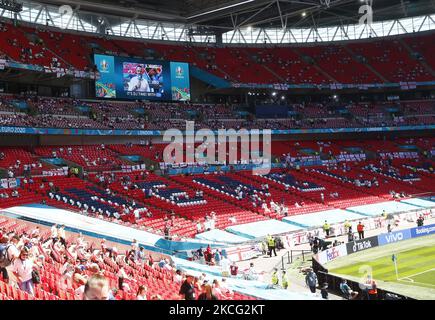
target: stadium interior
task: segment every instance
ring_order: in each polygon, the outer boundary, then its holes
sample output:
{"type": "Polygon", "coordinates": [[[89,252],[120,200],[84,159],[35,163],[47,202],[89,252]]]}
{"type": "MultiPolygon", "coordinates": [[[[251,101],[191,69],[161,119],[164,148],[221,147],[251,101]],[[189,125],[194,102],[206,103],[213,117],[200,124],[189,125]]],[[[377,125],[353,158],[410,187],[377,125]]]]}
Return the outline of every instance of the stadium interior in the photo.
{"type": "Polygon", "coordinates": [[[91,300],[92,280],[108,281],[110,300],[178,300],[182,299],[257,300],[295,300],[328,299],[434,299],[435,293],[434,260],[422,261],[415,268],[399,250],[415,237],[423,237],[418,256],[433,255],[435,194],[434,182],[435,128],[435,4],[432,0],[384,1],[356,0],[195,0],[141,1],[0,0],[0,300],[91,300]],[[373,250],[373,259],[368,252],[363,258],[391,265],[390,235],[401,235],[396,244],[397,264],[387,276],[375,271],[377,285],[362,291],[355,268],[339,261],[373,250]],[[33,274],[23,271],[23,260],[32,258],[33,274]],[[235,131],[235,141],[218,140],[221,130],[231,140],[229,130],[235,131]],[[313,269],[317,275],[316,293],[310,292],[313,269]],[[182,290],[190,278],[194,278],[191,292],[182,290]],[[337,258],[338,264],[328,274],[328,263],[337,258]],[[377,249],[350,249],[361,243],[377,249]],[[217,136],[203,140],[202,129],[217,136]],[[253,139],[255,131],[260,132],[257,150],[253,139]],[[172,146],[181,135],[181,149],[172,146]],[[425,294],[416,293],[415,286],[426,289],[425,294]],[[361,220],[368,238],[361,236],[361,220]],[[349,290],[341,282],[347,278],[349,290]]]}

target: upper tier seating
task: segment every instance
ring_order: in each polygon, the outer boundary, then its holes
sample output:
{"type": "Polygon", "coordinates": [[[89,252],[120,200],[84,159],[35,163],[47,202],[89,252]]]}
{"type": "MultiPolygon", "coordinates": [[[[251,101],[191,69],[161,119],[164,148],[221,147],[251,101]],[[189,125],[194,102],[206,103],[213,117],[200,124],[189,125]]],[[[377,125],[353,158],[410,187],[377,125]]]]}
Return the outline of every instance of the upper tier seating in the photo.
{"type": "Polygon", "coordinates": [[[434,80],[429,69],[420,61],[424,61],[434,69],[435,63],[432,53],[435,34],[403,36],[399,39],[366,40],[344,44],[332,44],[301,45],[289,47],[254,48],[234,47],[216,47],[212,45],[176,45],[160,42],[150,43],[139,40],[114,39],[98,36],[80,35],[39,26],[35,28],[29,27],[15,27],[10,23],[5,22],[0,24],[0,31],[4,36],[0,37],[0,46],[4,55],[12,60],[50,67],[73,68],[81,70],[93,70],[91,59],[93,53],[105,53],[115,55],[126,55],[151,59],[162,59],[176,61],[184,61],[233,82],[269,84],[278,83],[301,84],[317,84],[340,83],[364,84],[388,82],[421,82],[434,80]]]}

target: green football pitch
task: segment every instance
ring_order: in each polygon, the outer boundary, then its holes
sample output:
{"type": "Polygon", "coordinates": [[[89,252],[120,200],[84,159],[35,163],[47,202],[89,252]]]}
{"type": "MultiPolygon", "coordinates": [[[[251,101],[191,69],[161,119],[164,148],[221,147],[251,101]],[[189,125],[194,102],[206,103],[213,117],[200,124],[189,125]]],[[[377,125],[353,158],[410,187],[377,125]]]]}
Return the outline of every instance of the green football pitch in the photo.
{"type": "Polygon", "coordinates": [[[345,257],[336,260],[326,265],[330,273],[339,275],[349,279],[362,282],[369,272],[377,282],[379,287],[415,298],[424,299],[435,299],[435,236],[428,236],[379,247],[361,252],[345,257]],[[397,257],[397,275],[394,262],[392,258],[393,254],[397,257]]]}

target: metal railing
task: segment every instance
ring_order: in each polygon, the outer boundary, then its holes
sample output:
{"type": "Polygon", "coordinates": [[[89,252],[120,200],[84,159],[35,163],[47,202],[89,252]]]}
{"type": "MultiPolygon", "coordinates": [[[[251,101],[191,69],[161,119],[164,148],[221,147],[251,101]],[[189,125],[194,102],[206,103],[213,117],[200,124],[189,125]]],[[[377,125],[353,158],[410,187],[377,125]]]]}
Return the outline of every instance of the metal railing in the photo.
{"type": "Polygon", "coordinates": [[[284,254],[281,258],[281,265],[283,270],[285,269],[285,265],[294,263],[293,262],[293,258],[302,256],[302,261],[304,261],[308,254],[312,253],[312,251],[310,250],[305,249],[303,250],[291,250],[287,251],[287,254],[284,254]],[[287,258],[287,262],[285,264],[285,258],[287,258]]]}

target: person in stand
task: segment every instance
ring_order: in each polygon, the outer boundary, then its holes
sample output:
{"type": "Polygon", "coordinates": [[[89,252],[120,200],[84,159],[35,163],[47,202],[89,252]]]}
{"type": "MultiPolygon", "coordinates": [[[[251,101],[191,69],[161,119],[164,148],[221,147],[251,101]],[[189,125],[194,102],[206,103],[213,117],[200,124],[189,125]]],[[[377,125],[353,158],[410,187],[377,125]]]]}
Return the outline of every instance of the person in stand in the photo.
{"type": "Polygon", "coordinates": [[[187,274],[185,280],[181,286],[179,293],[182,299],[187,300],[195,300],[195,292],[193,282],[194,277],[190,274],[187,274]]]}
{"type": "Polygon", "coordinates": [[[108,279],[102,275],[98,274],[94,274],[87,282],[84,288],[83,296],[83,300],[114,300],[113,294],[110,290],[109,286],[110,286],[108,279]]]}
{"type": "Polygon", "coordinates": [[[198,296],[198,300],[218,300],[218,299],[213,293],[213,289],[211,285],[207,283],[202,286],[202,293],[198,296]]]}
{"type": "Polygon", "coordinates": [[[31,295],[35,294],[34,293],[34,285],[32,279],[32,273],[35,267],[32,259],[29,258],[29,250],[26,246],[21,250],[19,258],[14,260],[13,267],[13,272],[17,280],[18,285],[21,290],[26,292],[31,295]]]}
{"type": "Polygon", "coordinates": [[[0,273],[4,282],[9,284],[9,275],[7,267],[13,264],[16,259],[20,257],[20,252],[18,244],[20,243],[20,239],[16,234],[10,239],[5,235],[3,235],[0,240],[0,249],[1,253],[0,268],[0,273]]]}
{"type": "Polygon", "coordinates": [[[147,300],[147,296],[146,294],[147,290],[145,286],[141,285],[140,287],[139,285],[138,291],[136,296],[136,300],[147,300]]]}
{"type": "Polygon", "coordinates": [[[361,221],[360,221],[357,226],[357,230],[360,241],[362,239],[364,239],[364,226],[361,221]]]}
{"type": "Polygon", "coordinates": [[[353,291],[347,283],[347,281],[346,279],[342,279],[342,281],[340,284],[340,290],[343,294],[345,299],[352,300],[356,298],[358,294],[357,292],[353,291]]]}
{"type": "Polygon", "coordinates": [[[67,246],[66,242],[65,227],[63,224],[62,226],[58,228],[58,232],[57,233],[59,240],[65,247],[67,246]]]}
{"type": "Polygon", "coordinates": [[[230,272],[232,276],[237,277],[238,273],[238,267],[234,261],[230,267],[230,272]]]}

